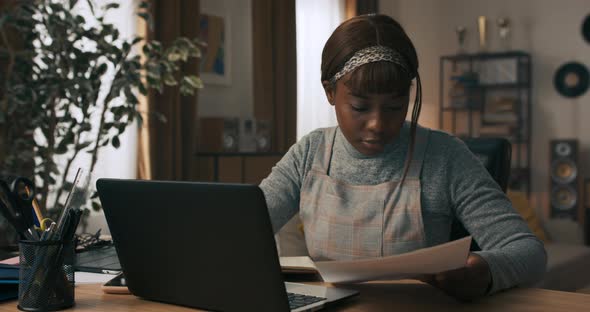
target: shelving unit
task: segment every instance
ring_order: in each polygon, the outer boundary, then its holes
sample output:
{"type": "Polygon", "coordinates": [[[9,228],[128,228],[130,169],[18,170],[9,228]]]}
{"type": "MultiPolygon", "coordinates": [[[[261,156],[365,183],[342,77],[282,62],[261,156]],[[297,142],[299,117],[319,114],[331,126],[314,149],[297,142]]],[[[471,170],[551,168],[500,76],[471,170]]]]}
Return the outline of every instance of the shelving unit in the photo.
{"type": "Polygon", "coordinates": [[[523,191],[530,195],[531,131],[531,55],[521,51],[510,52],[467,54],[444,56],[440,57],[439,125],[442,130],[452,133],[461,138],[490,136],[497,137],[504,137],[510,140],[512,144],[512,169],[510,189],[523,191]]]}

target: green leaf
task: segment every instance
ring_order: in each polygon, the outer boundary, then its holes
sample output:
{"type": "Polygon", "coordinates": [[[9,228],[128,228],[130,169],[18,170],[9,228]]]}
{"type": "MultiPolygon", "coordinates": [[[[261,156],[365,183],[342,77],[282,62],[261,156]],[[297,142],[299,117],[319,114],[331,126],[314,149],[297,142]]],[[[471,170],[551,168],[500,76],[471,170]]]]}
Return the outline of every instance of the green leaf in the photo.
{"type": "Polygon", "coordinates": [[[58,149],[61,146],[65,146],[69,145],[73,143],[75,138],[75,133],[73,132],[67,132],[61,141],[58,145],[58,149]]]}
{"type": "Polygon", "coordinates": [[[78,15],[75,17],[76,23],[78,23],[80,25],[84,25],[86,22],[83,16],[78,15]]]}
{"type": "Polygon", "coordinates": [[[201,79],[199,77],[192,75],[191,76],[187,76],[183,77],[183,82],[185,82],[193,88],[198,89],[203,88],[203,84],[201,79]]]}
{"type": "Polygon", "coordinates": [[[154,50],[158,52],[162,52],[162,45],[159,41],[153,40],[150,43],[150,44],[153,49],[154,50]]]}
{"type": "MultiPolygon", "coordinates": [[[[60,174],[60,171],[55,163],[51,160],[49,160],[49,172],[53,174],[58,175],[60,174]]],[[[52,183],[53,184],[55,183],[55,179],[52,183]]]]}
{"type": "Polygon", "coordinates": [[[141,12],[137,14],[140,17],[148,24],[148,28],[151,30],[153,30],[154,26],[153,19],[152,19],[150,14],[146,12],[141,12]]]}
{"type": "Polygon", "coordinates": [[[111,34],[112,36],[112,40],[115,41],[119,38],[120,34],[119,30],[115,28],[115,30],[114,28],[111,34]]]}
{"type": "Polygon", "coordinates": [[[143,19],[144,19],[144,21],[148,22],[149,18],[150,20],[150,15],[146,12],[141,12],[137,14],[137,15],[143,19]]]}
{"type": "Polygon", "coordinates": [[[181,95],[186,96],[195,94],[194,93],[194,89],[189,87],[185,84],[184,83],[180,86],[179,90],[181,94],[181,95]]]}
{"type": "Polygon", "coordinates": [[[201,58],[202,57],[201,50],[197,48],[195,48],[190,50],[190,57],[199,58],[201,58]]]}
{"type": "Polygon", "coordinates": [[[167,59],[168,61],[175,62],[181,59],[182,58],[182,54],[179,52],[172,52],[168,54],[167,59]]]}
{"type": "Polygon", "coordinates": [[[173,86],[177,85],[177,82],[173,75],[172,75],[168,73],[166,75],[165,73],[163,80],[165,85],[169,86],[173,86]]]}
{"type": "Polygon", "coordinates": [[[80,144],[76,147],[77,149],[81,150],[89,146],[94,142],[90,141],[86,141],[88,142],[84,142],[80,144]]]}
{"type": "Polygon", "coordinates": [[[76,4],[77,4],[78,0],[70,0],[69,2],[69,6],[71,10],[76,4]]]}
{"type": "Polygon", "coordinates": [[[127,123],[123,122],[121,122],[118,126],[117,128],[119,132],[119,134],[123,133],[125,130],[127,126],[127,123]]]}
{"type": "Polygon", "coordinates": [[[144,84],[142,83],[141,82],[138,86],[138,88],[139,92],[143,95],[148,95],[148,90],[144,84]]]}
{"type": "Polygon", "coordinates": [[[149,62],[146,66],[147,75],[150,79],[151,78],[159,80],[161,75],[161,70],[157,63],[153,62],[149,62]]]}
{"type": "Polygon", "coordinates": [[[134,45],[142,41],[143,39],[144,41],[144,38],[140,36],[135,37],[132,41],[131,44],[132,45],[134,45]]]}
{"type": "Polygon", "coordinates": [[[112,142],[112,146],[118,149],[120,146],[120,141],[118,136],[114,136],[112,139],[111,144],[112,142]]]}
{"type": "Polygon", "coordinates": [[[136,110],[134,114],[137,121],[138,129],[141,129],[143,125],[143,117],[141,113],[137,111],[136,110]]]}
{"type": "Polygon", "coordinates": [[[121,6],[119,5],[121,4],[113,2],[111,3],[110,3],[104,6],[103,9],[105,11],[107,11],[111,9],[117,9],[121,6]]]}
{"type": "Polygon", "coordinates": [[[92,127],[90,123],[87,122],[80,125],[80,132],[89,131],[93,128],[92,127]]]}
{"type": "Polygon", "coordinates": [[[165,115],[161,113],[157,112],[154,113],[156,117],[159,121],[163,123],[167,123],[167,119],[165,115]]]}
{"type": "Polygon", "coordinates": [[[54,153],[58,155],[62,155],[66,153],[67,153],[68,150],[66,145],[65,145],[59,144],[54,151],[54,153]]]}
{"type": "Polygon", "coordinates": [[[96,70],[96,72],[97,76],[101,77],[102,76],[105,74],[108,68],[107,64],[103,63],[99,65],[99,66],[96,70]]]}
{"type": "Polygon", "coordinates": [[[92,211],[93,209],[96,213],[97,212],[101,211],[101,206],[98,202],[94,201],[92,201],[92,211]]]}

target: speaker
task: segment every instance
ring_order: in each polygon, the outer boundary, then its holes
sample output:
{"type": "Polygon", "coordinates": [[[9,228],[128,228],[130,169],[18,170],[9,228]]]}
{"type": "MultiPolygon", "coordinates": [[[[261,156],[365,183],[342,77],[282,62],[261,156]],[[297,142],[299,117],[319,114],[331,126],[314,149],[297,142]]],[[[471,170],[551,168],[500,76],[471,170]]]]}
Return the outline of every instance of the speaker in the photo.
{"type": "Polygon", "coordinates": [[[256,140],[256,123],[254,119],[250,118],[246,118],[241,120],[239,136],[239,152],[250,153],[256,152],[257,145],[256,140]]]}
{"type": "Polygon", "coordinates": [[[198,148],[198,152],[235,152],[238,150],[239,138],[239,118],[209,117],[204,117],[199,119],[198,148]]]}
{"type": "Polygon", "coordinates": [[[550,214],[552,218],[566,218],[582,222],[583,223],[582,215],[581,184],[578,161],[578,144],[577,140],[571,139],[566,139],[562,140],[551,140],[550,145],[550,214]]]}
{"type": "Polygon", "coordinates": [[[256,132],[257,152],[269,152],[271,149],[271,126],[269,120],[257,120],[256,132]]]}
{"type": "Polygon", "coordinates": [[[238,151],[239,141],[239,118],[225,118],[224,123],[222,139],[222,147],[223,151],[228,151],[233,152],[238,151]]]}

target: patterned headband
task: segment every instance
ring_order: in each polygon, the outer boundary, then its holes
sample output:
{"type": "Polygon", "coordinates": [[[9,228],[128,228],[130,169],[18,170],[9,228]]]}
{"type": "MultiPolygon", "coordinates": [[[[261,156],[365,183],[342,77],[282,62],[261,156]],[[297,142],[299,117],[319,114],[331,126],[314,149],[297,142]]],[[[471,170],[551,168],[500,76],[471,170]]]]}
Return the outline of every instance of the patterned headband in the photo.
{"type": "Polygon", "coordinates": [[[345,63],[344,67],[331,78],[329,82],[334,83],[347,74],[351,72],[360,66],[369,63],[383,61],[391,62],[400,66],[409,73],[411,73],[402,55],[390,48],[378,45],[362,49],[358,51],[345,63]]]}

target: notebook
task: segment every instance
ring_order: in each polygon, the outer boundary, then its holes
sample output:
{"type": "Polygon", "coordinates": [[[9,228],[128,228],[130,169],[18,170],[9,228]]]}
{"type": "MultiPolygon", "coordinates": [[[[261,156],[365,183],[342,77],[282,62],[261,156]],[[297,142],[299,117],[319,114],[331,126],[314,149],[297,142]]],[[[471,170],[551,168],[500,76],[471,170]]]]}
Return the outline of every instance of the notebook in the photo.
{"type": "Polygon", "coordinates": [[[312,311],[356,295],[358,291],[284,282],[265,200],[262,192],[256,185],[208,183],[98,179],[97,184],[98,193],[129,289],[132,294],[146,299],[214,311],[312,311]]]}
{"type": "Polygon", "coordinates": [[[0,264],[0,302],[3,301],[18,298],[19,272],[19,266],[17,265],[0,264]]]}
{"type": "Polygon", "coordinates": [[[292,274],[319,274],[319,273],[314,263],[309,256],[295,256],[293,257],[280,257],[279,262],[280,260],[281,269],[283,273],[292,274]]]}

